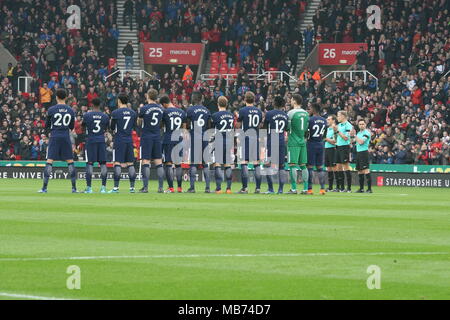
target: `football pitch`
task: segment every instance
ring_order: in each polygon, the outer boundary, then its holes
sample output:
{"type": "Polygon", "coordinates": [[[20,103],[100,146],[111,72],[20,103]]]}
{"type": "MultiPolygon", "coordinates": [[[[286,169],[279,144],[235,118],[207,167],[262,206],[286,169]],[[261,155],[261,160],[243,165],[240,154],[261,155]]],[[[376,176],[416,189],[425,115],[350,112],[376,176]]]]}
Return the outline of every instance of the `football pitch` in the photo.
{"type": "MultiPolygon", "coordinates": [[[[200,193],[203,186],[198,183],[197,194],[157,194],[154,180],[150,186],[151,194],[127,194],[128,181],[122,181],[121,194],[70,194],[70,181],[51,180],[48,194],[37,194],[41,180],[0,180],[0,299],[46,299],[50,298],[81,299],[450,299],[450,193],[448,189],[374,188],[374,194],[335,194],[307,196],[279,195],[221,195],[200,193]],[[377,266],[381,289],[368,290],[369,266],[377,266]],[[67,282],[75,273],[81,289],[68,290],[67,282]],[[69,266],[76,266],[77,272],[68,274],[69,266]]],[[[94,181],[94,190],[99,191],[99,183],[94,181]]],[[[235,183],[234,192],[241,186],[235,183]]]]}

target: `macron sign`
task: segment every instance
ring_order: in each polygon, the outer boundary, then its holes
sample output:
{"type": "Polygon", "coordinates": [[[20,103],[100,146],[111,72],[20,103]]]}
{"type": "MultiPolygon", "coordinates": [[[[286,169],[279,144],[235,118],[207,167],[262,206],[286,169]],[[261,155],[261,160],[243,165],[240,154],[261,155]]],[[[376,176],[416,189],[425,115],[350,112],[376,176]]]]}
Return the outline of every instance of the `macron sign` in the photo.
{"type": "Polygon", "coordinates": [[[144,42],[143,44],[144,60],[144,64],[154,64],[175,65],[179,64],[200,65],[202,54],[204,49],[204,45],[200,43],[166,43],[144,42]]]}
{"type": "Polygon", "coordinates": [[[364,47],[364,50],[367,50],[367,43],[320,43],[318,49],[319,61],[319,65],[351,65],[356,62],[356,57],[360,47],[364,47]]]}

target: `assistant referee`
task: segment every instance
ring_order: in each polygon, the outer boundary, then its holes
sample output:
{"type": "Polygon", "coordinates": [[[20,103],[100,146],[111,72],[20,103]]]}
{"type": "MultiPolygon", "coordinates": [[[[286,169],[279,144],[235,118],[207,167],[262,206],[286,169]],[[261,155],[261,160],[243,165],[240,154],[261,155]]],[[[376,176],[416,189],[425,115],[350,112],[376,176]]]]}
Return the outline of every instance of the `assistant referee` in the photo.
{"type": "Polygon", "coordinates": [[[355,132],[353,129],[352,134],[356,147],[357,154],[356,155],[356,169],[358,172],[359,178],[360,188],[356,193],[364,193],[364,179],[366,176],[367,184],[367,193],[372,193],[371,182],[369,155],[368,149],[371,139],[371,134],[369,130],[367,130],[367,126],[365,121],[361,119],[358,122],[359,131],[355,136],[355,132]]]}

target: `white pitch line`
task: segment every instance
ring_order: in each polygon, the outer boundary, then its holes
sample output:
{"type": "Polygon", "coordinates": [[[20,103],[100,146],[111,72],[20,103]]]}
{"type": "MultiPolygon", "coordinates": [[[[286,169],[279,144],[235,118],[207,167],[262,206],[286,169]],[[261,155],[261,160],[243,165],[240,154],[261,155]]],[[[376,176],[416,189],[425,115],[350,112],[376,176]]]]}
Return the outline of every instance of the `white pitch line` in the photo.
{"type": "Polygon", "coordinates": [[[91,256],[69,257],[40,257],[31,258],[33,257],[25,258],[0,258],[0,262],[17,262],[40,261],[53,261],[76,260],[109,260],[132,259],[162,259],[185,258],[208,258],[237,257],[235,258],[244,257],[309,257],[332,256],[372,256],[405,255],[403,256],[412,255],[410,256],[419,255],[450,255],[450,252],[377,252],[355,253],[336,252],[334,253],[281,253],[243,254],[196,254],[174,255],[135,255],[113,256],[91,256]]]}
{"type": "Polygon", "coordinates": [[[52,297],[38,296],[22,294],[18,294],[10,293],[0,292],[0,296],[12,298],[24,299],[37,300],[71,300],[73,299],[61,298],[52,297]]]}

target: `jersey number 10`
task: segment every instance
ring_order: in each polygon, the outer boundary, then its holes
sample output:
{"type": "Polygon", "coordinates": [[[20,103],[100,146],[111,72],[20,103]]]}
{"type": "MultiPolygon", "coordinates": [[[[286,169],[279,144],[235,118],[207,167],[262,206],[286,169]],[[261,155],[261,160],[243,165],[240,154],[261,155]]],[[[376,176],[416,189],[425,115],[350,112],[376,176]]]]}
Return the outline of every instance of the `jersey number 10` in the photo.
{"type": "Polygon", "coordinates": [[[254,128],[258,127],[260,122],[260,118],[259,115],[255,114],[254,115],[250,114],[248,115],[249,121],[249,126],[254,128]]]}

